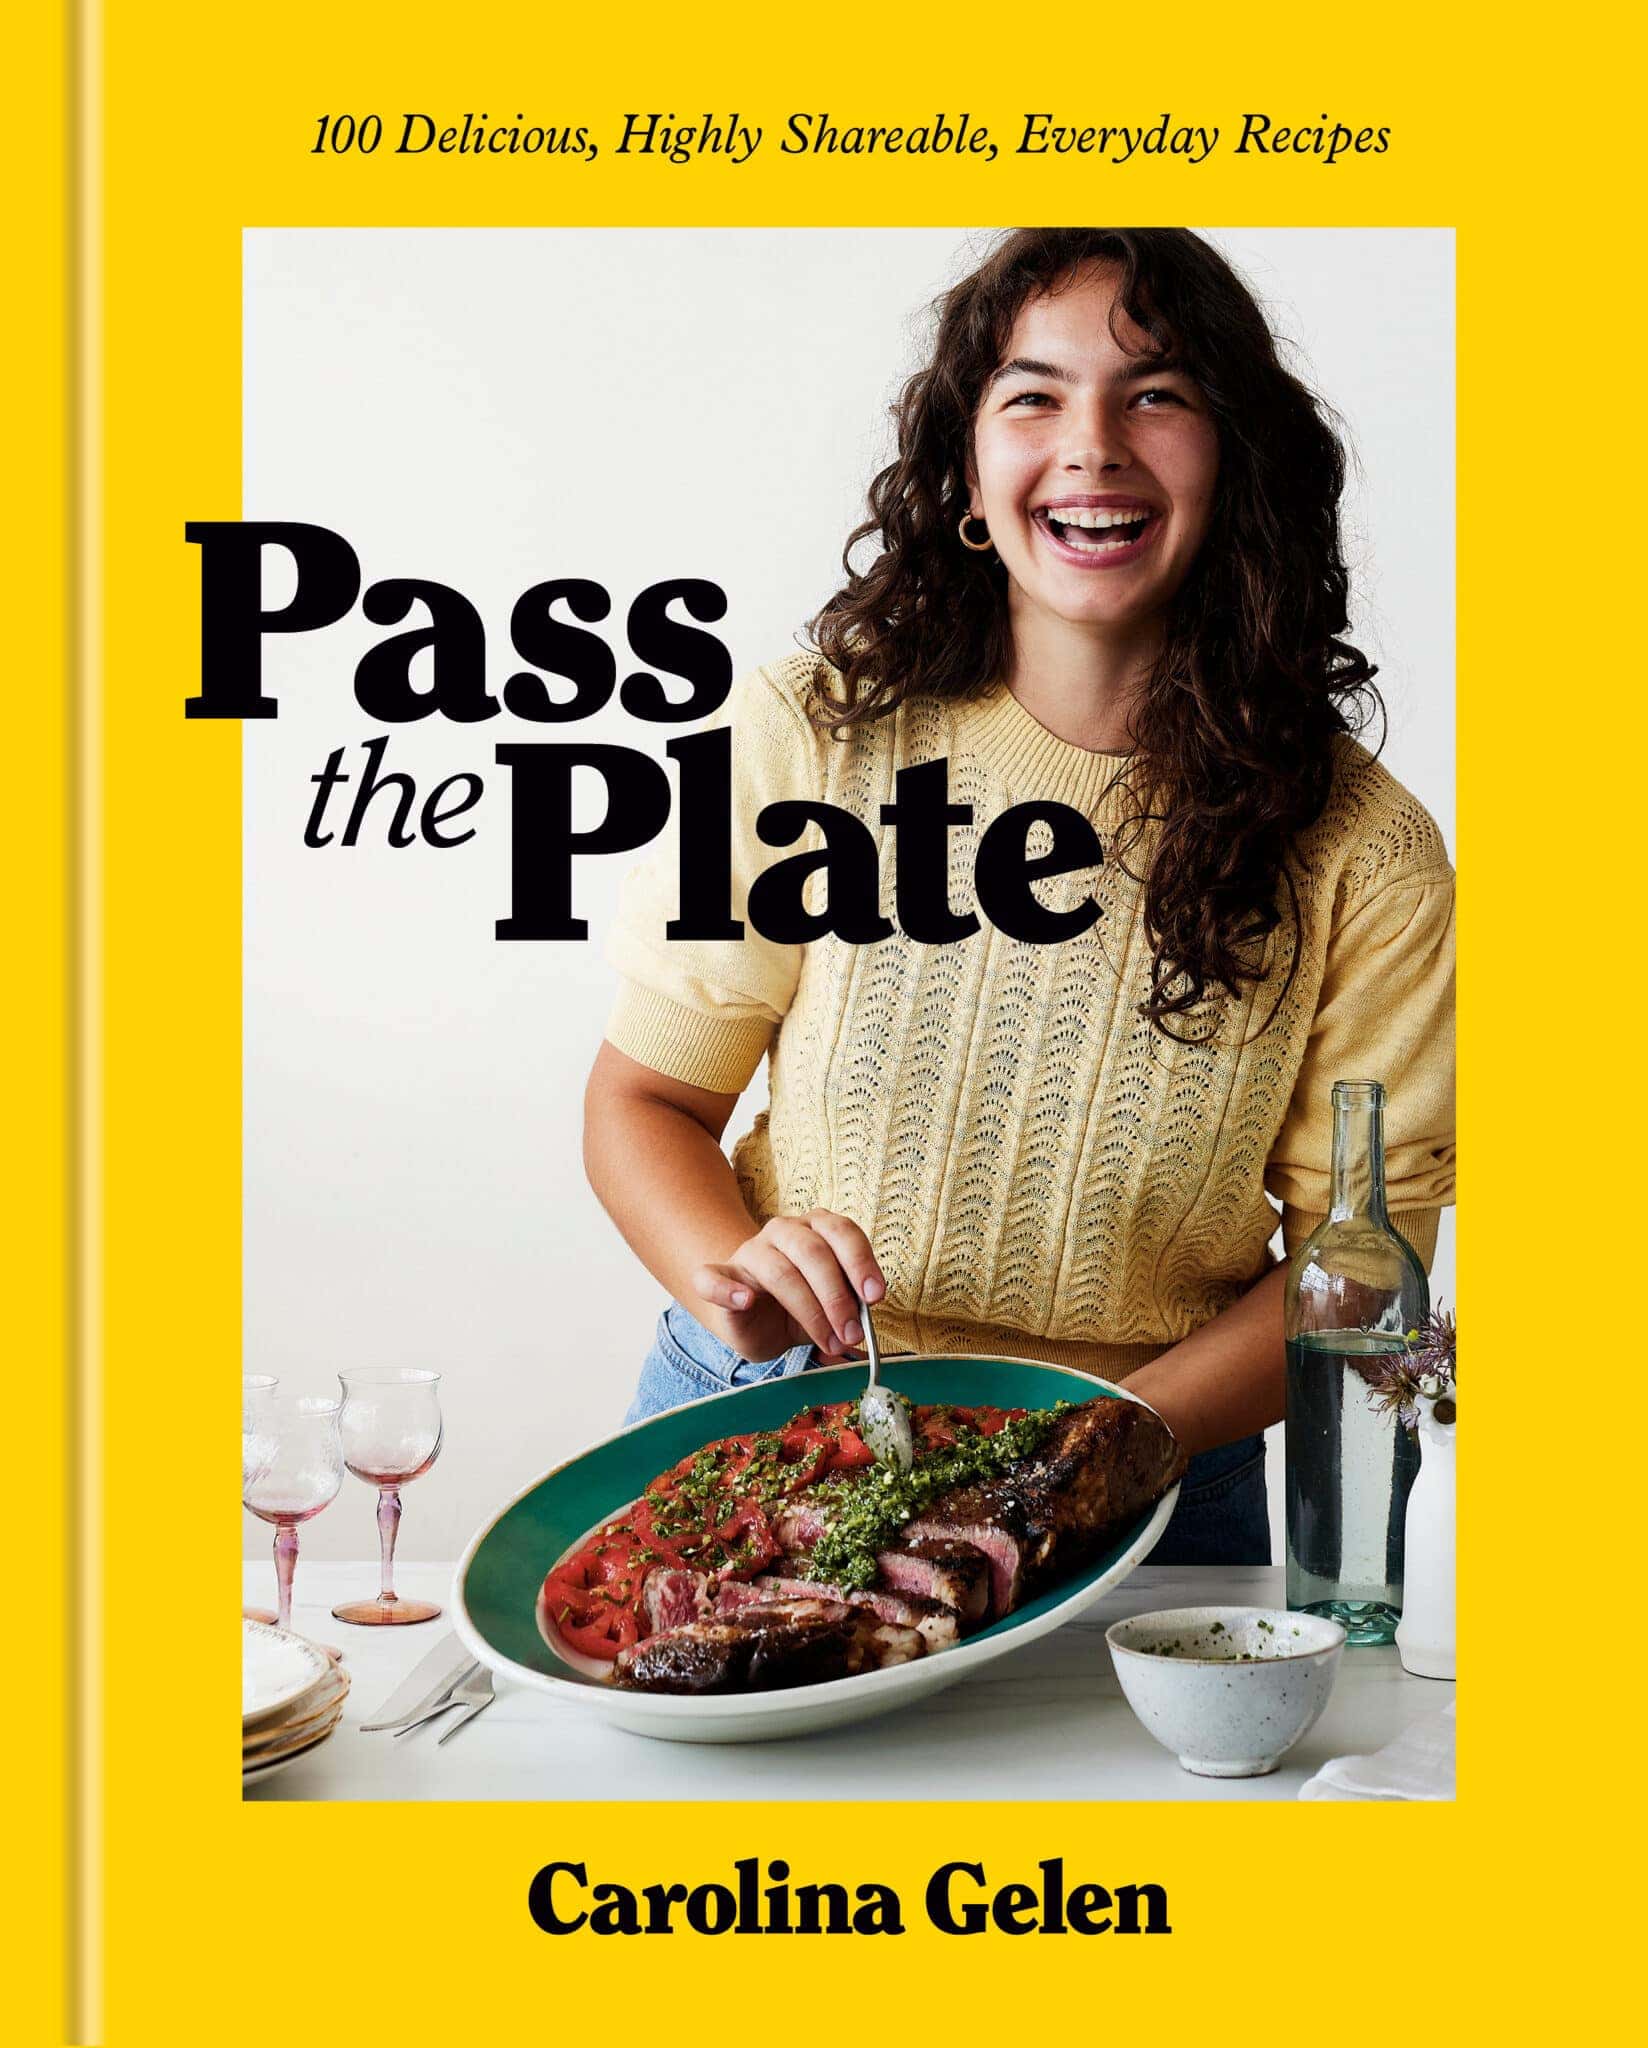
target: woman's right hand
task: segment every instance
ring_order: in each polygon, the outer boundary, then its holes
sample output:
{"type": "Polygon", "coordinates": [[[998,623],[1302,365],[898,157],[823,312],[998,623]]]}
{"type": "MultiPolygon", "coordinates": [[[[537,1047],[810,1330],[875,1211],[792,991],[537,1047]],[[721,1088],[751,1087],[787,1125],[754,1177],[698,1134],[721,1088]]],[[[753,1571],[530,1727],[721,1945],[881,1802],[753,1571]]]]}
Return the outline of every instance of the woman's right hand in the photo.
{"type": "Polygon", "coordinates": [[[886,1285],[866,1236],[848,1217],[817,1208],[800,1216],[772,1218],[723,1262],[703,1265],[694,1272],[693,1285],[702,1302],[715,1311],[712,1321],[717,1333],[742,1359],[764,1362],[801,1343],[812,1343],[827,1362],[840,1362],[863,1342],[857,1296],[872,1304],[885,1297],[886,1285]]]}

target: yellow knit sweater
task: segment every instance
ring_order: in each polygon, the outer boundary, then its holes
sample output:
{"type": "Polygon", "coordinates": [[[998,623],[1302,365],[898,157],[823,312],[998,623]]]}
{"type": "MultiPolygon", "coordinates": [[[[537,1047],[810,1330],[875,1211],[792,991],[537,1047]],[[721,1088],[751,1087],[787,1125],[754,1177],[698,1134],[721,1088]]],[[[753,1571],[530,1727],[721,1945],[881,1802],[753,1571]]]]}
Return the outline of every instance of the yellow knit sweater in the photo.
{"type": "MultiPolygon", "coordinates": [[[[1071,908],[1095,894],[1104,914],[1083,937],[1047,946],[1014,941],[986,923],[973,938],[935,947],[897,934],[875,945],[809,944],[669,942],[663,928],[676,909],[673,852],[631,876],[608,955],[624,980],[607,1035],[620,1050],[658,1071],[710,1090],[740,1092],[769,1054],[771,1107],[734,1153],[742,1192],[756,1219],[820,1206],[852,1216],[870,1235],[890,1288],[877,1328],[887,1348],[1006,1352],[1122,1376],[1223,1310],[1264,1270],[1281,1203],[1287,1245],[1299,1243],[1328,1209],[1332,1081],[1368,1077],[1385,1083],[1387,1186],[1395,1224],[1429,1263],[1440,1205],[1453,1199],[1453,875],[1437,828],[1419,803],[1357,745],[1345,741],[1328,810],[1296,848],[1302,908],[1299,971],[1274,1021],[1261,1033],[1275,981],[1222,1006],[1216,1044],[1177,1044],[1136,1014],[1150,981],[1141,887],[1112,862],[1035,885],[1050,908],[1071,908]]],[[[808,720],[804,694],[816,662],[800,654],[744,679],[724,712],[734,729],[734,914],[753,874],[817,840],[776,852],[755,837],[762,805],[796,795],[825,800],[864,820],[882,844],[883,911],[892,915],[892,832],[877,822],[899,768],[946,756],[952,802],[973,805],[973,824],[951,830],[951,905],[969,909],[978,835],[1009,804],[1048,798],[1083,810],[1106,846],[1120,814],[1116,759],[1059,741],[1004,690],[962,704],[919,699],[837,741],[808,720]]]]}

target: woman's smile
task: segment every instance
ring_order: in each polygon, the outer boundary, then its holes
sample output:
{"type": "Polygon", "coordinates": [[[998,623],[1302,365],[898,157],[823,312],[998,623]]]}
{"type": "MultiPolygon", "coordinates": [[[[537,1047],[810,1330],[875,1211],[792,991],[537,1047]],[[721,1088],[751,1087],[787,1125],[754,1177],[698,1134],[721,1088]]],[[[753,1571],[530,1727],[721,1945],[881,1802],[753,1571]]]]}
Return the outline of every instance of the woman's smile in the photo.
{"type": "Polygon", "coordinates": [[[1037,531],[1059,558],[1082,570],[1112,569],[1133,561],[1160,535],[1164,523],[1158,507],[1130,497],[1091,496],[1067,496],[1035,508],[1032,517],[1037,531]]]}

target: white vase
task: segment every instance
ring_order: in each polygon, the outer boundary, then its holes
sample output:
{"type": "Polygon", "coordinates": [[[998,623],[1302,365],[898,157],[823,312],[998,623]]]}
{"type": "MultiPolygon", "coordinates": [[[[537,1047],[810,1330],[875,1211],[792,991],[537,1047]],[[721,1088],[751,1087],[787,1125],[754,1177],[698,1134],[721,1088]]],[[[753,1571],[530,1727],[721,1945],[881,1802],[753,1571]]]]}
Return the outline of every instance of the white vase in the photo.
{"type": "Polygon", "coordinates": [[[1418,1401],[1421,1465],[1410,1492],[1406,1514],[1404,1553],[1403,1611],[1395,1639],[1403,1667],[1411,1674],[1452,1681],[1455,1677],[1455,1464],[1456,1398],[1451,1388],[1439,1396],[1447,1421],[1437,1420],[1438,1398],[1421,1396],[1418,1401]]]}

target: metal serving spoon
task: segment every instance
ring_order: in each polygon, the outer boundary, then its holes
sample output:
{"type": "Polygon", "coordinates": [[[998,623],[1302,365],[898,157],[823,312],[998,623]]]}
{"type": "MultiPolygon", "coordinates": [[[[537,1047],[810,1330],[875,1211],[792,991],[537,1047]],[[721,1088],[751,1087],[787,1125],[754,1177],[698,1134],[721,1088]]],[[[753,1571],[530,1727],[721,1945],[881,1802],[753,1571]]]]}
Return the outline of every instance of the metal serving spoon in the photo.
{"type": "Polygon", "coordinates": [[[869,1380],[859,1404],[859,1432],[878,1461],[907,1474],[914,1466],[914,1446],[908,1407],[902,1397],[879,1384],[880,1358],[869,1304],[859,1297],[858,1306],[868,1360],[869,1380]]]}

